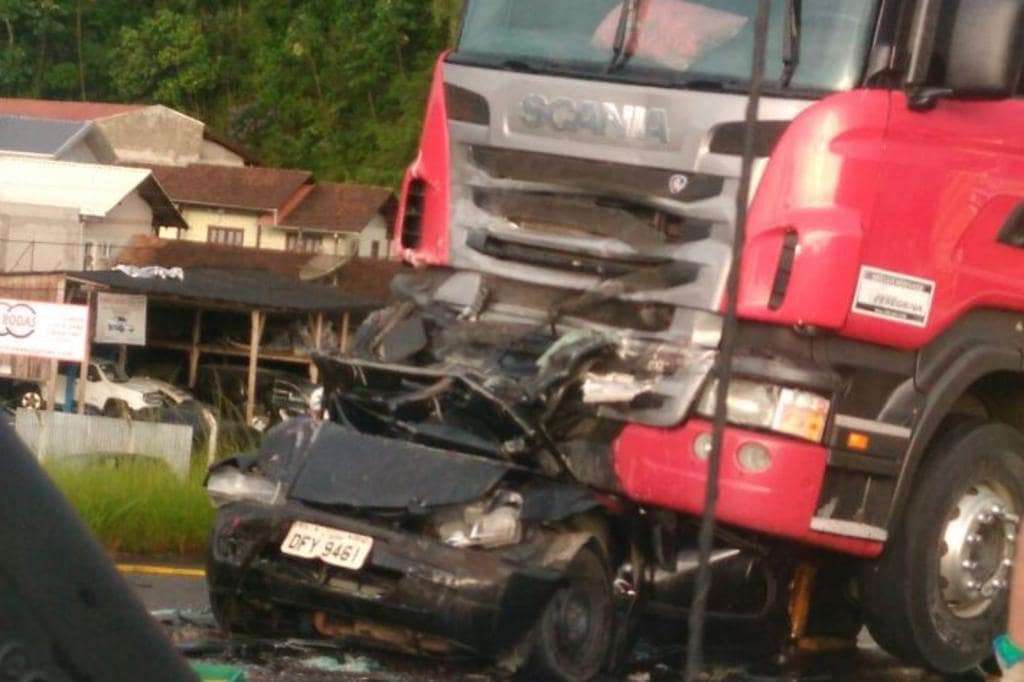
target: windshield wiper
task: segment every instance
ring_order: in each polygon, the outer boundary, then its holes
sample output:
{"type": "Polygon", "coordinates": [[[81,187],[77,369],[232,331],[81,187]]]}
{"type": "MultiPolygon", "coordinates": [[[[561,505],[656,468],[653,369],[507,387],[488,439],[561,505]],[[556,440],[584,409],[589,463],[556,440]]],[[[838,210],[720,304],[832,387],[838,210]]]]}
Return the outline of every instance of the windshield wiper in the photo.
{"type": "Polygon", "coordinates": [[[800,57],[800,44],[802,21],[802,0],[787,0],[786,5],[785,32],[783,50],[783,69],[779,84],[784,88],[789,87],[799,65],[800,57]]]}
{"type": "Polygon", "coordinates": [[[623,0],[613,48],[613,58],[607,68],[607,72],[611,73],[623,67],[632,56],[631,50],[626,49],[631,40],[636,28],[639,0],[623,0]]]}

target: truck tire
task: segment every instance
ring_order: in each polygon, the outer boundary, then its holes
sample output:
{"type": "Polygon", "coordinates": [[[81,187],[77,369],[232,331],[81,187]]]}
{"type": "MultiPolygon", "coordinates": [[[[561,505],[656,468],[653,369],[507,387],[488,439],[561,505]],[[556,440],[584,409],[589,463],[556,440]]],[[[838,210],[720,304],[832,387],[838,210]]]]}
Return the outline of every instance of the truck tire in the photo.
{"type": "Polygon", "coordinates": [[[529,657],[521,678],[529,680],[554,680],[568,682],[583,682],[594,679],[603,669],[611,646],[614,614],[610,572],[606,561],[600,552],[588,546],[578,553],[567,569],[565,585],[555,593],[542,614],[535,629],[529,657]]]}
{"type": "Polygon", "coordinates": [[[976,667],[990,655],[992,639],[1006,627],[1009,573],[1013,558],[1017,516],[1024,511],[1024,435],[1010,426],[970,419],[961,421],[935,441],[918,476],[904,516],[895,525],[882,558],[865,566],[862,579],[865,616],[870,633],[884,649],[908,662],[924,666],[943,674],[956,674],[976,667]]]}

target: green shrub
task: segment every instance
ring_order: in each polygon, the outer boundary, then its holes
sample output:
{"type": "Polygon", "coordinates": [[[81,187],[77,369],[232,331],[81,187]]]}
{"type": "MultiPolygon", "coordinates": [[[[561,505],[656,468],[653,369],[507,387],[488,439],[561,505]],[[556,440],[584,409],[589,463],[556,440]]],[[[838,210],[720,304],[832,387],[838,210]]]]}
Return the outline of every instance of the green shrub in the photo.
{"type": "Polygon", "coordinates": [[[106,457],[77,463],[65,463],[48,466],[48,473],[100,542],[112,552],[130,554],[170,554],[193,555],[203,552],[215,514],[202,485],[204,472],[202,467],[195,467],[186,481],[177,477],[160,462],[135,458],[106,457]]]}

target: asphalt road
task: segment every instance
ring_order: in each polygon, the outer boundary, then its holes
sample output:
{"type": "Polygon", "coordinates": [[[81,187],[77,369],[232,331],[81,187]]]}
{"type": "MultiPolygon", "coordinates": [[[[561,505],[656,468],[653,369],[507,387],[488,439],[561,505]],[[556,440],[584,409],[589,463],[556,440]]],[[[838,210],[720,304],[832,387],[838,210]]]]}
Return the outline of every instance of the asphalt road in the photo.
{"type": "MultiPolygon", "coordinates": [[[[500,678],[495,672],[476,664],[447,664],[443,662],[418,660],[350,647],[314,647],[306,643],[283,643],[249,646],[239,650],[226,649],[222,636],[214,628],[210,614],[204,579],[200,576],[152,575],[128,572],[124,575],[148,609],[165,622],[168,632],[179,646],[206,649],[207,653],[197,656],[203,660],[229,663],[244,666],[251,681],[331,682],[357,680],[400,682],[440,682],[454,679],[484,681],[500,678]]],[[[873,680],[928,681],[942,679],[902,665],[882,653],[867,636],[862,636],[857,656],[826,659],[826,669],[804,679],[847,681],[873,680]]],[[[607,682],[658,682],[680,679],[678,670],[652,661],[638,663],[629,675],[607,682]]],[[[742,668],[717,660],[708,672],[708,680],[796,680],[792,677],[753,676],[739,673],[742,668]]]]}

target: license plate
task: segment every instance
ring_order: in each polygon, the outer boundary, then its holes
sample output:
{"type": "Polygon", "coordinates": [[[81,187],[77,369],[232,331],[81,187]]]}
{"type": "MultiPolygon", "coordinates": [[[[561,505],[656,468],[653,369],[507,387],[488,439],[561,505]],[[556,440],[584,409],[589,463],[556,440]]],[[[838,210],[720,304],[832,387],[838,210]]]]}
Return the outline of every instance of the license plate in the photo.
{"type": "Polygon", "coordinates": [[[317,559],[334,566],[357,571],[363,567],[372,548],[374,540],[370,537],[304,522],[294,522],[281,546],[282,553],[306,559],[317,559]]]}

